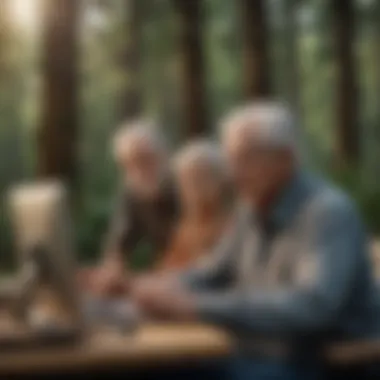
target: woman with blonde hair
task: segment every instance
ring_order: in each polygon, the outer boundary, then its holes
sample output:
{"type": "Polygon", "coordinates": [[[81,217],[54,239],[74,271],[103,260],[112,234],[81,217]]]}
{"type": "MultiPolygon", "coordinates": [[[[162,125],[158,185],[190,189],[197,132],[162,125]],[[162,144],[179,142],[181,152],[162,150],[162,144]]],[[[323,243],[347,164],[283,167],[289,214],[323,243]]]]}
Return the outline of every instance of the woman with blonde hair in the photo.
{"type": "Polygon", "coordinates": [[[225,230],[229,220],[231,196],[227,169],[219,146],[207,140],[199,140],[190,143],[180,150],[174,160],[174,175],[177,185],[180,200],[181,214],[179,223],[166,252],[158,266],[159,270],[180,270],[192,265],[201,260],[206,259],[205,255],[210,252],[212,247],[219,241],[225,230]]]}

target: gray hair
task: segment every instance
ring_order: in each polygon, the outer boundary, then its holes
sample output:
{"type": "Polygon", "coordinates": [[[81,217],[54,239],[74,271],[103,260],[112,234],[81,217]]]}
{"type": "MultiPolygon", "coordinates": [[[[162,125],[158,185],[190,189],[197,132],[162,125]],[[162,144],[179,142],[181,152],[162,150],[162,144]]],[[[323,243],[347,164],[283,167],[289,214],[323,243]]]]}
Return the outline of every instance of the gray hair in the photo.
{"type": "Polygon", "coordinates": [[[153,123],[154,122],[143,120],[136,120],[132,121],[127,121],[121,125],[114,135],[113,140],[112,149],[115,159],[119,159],[123,155],[127,154],[137,141],[145,140],[158,151],[164,152],[166,149],[166,145],[163,136],[159,133],[158,126],[153,123]]]}
{"type": "Polygon", "coordinates": [[[222,139],[228,139],[232,134],[239,133],[242,129],[247,130],[252,132],[250,136],[254,142],[266,146],[276,148],[287,148],[297,152],[298,148],[298,141],[296,123],[294,118],[289,109],[284,105],[280,103],[271,101],[265,102],[256,102],[239,108],[227,116],[221,123],[222,135],[222,139]]]}
{"type": "Polygon", "coordinates": [[[228,173],[223,154],[218,144],[208,140],[203,139],[188,143],[187,145],[178,152],[174,160],[174,166],[177,171],[190,164],[195,163],[199,163],[206,166],[208,168],[219,177],[227,180],[228,173]]]}

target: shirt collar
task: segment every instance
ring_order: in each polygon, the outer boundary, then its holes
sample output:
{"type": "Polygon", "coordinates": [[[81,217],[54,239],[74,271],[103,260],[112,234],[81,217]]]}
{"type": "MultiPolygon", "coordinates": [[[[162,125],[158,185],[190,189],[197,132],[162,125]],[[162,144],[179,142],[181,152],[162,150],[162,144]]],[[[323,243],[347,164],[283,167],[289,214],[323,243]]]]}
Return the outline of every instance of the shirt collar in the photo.
{"type": "Polygon", "coordinates": [[[281,227],[285,225],[294,217],[302,203],[305,201],[310,191],[311,178],[303,172],[300,171],[295,173],[289,183],[287,184],[275,203],[270,214],[270,219],[277,227],[281,227]]]}

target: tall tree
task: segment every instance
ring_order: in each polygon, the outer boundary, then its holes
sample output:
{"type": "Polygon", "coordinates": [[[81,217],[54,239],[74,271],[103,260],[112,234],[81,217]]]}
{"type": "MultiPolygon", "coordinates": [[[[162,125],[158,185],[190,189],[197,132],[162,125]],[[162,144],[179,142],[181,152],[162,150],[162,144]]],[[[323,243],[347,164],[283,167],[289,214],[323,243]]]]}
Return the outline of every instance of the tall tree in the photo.
{"type": "MultiPolygon", "coordinates": [[[[375,82],[376,90],[376,98],[379,99],[380,95],[380,2],[375,0],[374,5],[374,16],[373,14],[374,21],[373,23],[375,27],[374,30],[374,59],[376,63],[376,84],[375,82]]],[[[377,116],[379,135],[380,137],[380,107],[377,107],[378,114],[377,116]]]]}
{"type": "Polygon", "coordinates": [[[244,45],[243,50],[244,78],[246,95],[250,98],[259,98],[269,96],[271,87],[270,80],[270,64],[268,44],[268,36],[267,13],[265,9],[265,0],[240,0],[240,6],[242,22],[243,42],[244,45]]]}
{"type": "Polygon", "coordinates": [[[202,0],[173,0],[179,19],[179,37],[180,53],[182,68],[182,88],[184,112],[185,136],[192,137],[205,133],[207,130],[207,114],[204,71],[204,56],[202,46],[203,19],[202,14],[202,0]]]}
{"type": "Polygon", "coordinates": [[[124,0],[125,6],[125,13],[126,15],[124,25],[125,40],[121,56],[121,66],[122,66],[125,78],[125,84],[121,99],[121,118],[133,118],[139,116],[142,106],[141,83],[141,53],[140,51],[141,47],[142,7],[141,0],[124,0]]]}
{"type": "Polygon", "coordinates": [[[22,152],[21,120],[20,115],[20,97],[23,91],[22,63],[27,59],[21,53],[23,46],[12,22],[11,5],[11,0],[2,0],[0,3],[0,113],[1,117],[0,124],[0,192],[11,183],[20,179],[23,171],[22,152]],[[9,155],[12,155],[12,162],[8,160],[9,155]]]}
{"type": "Polygon", "coordinates": [[[5,51],[6,50],[5,45],[6,47],[8,21],[7,8],[8,10],[7,4],[8,4],[5,0],[4,2],[0,2],[0,80],[3,80],[4,76],[4,68],[6,56],[5,51]]]}
{"type": "Polygon", "coordinates": [[[79,2],[75,0],[46,0],[44,4],[43,37],[43,80],[42,117],[38,139],[38,171],[40,176],[51,178],[60,178],[72,183],[75,177],[77,153],[78,115],[78,93],[77,60],[78,56],[77,47],[77,37],[79,9],[79,2]]]}
{"type": "Polygon", "coordinates": [[[300,90],[300,76],[298,62],[299,49],[298,48],[298,29],[297,8],[300,3],[300,0],[285,0],[284,5],[284,16],[285,20],[284,37],[285,35],[284,61],[286,68],[286,85],[287,91],[286,91],[289,102],[297,114],[298,117],[301,117],[301,107],[299,94],[300,90]]]}
{"type": "MultiPolygon", "coordinates": [[[[11,10],[12,0],[0,0],[0,116],[0,194],[3,195],[8,189],[10,185],[18,181],[22,178],[23,171],[21,122],[20,113],[20,95],[22,94],[24,80],[20,68],[20,55],[13,53],[22,51],[21,44],[12,22],[12,18],[11,10]]],[[[6,210],[6,197],[0,196],[0,267],[4,269],[10,269],[14,263],[13,246],[11,236],[11,228],[6,210]]]]}
{"type": "Polygon", "coordinates": [[[358,163],[360,152],[360,139],[358,125],[358,91],[355,66],[354,47],[354,31],[355,27],[354,0],[332,0],[332,11],[335,45],[336,72],[337,78],[337,131],[336,148],[337,158],[340,164],[344,166],[358,163]]]}

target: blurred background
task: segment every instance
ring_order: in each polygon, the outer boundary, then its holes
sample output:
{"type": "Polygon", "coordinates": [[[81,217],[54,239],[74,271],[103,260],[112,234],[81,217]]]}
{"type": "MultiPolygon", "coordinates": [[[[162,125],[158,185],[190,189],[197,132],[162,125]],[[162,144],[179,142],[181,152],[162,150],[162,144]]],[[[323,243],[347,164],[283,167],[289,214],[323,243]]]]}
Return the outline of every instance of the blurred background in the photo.
{"type": "Polygon", "coordinates": [[[124,119],[143,116],[157,121],[174,149],[193,136],[215,133],[218,120],[233,107],[246,100],[270,96],[285,100],[294,108],[299,120],[298,129],[305,139],[304,151],[307,164],[330,177],[355,197],[373,234],[380,233],[380,0],[0,0],[0,269],[12,268],[12,237],[6,210],[6,193],[11,186],[21,181],[57,176],[66,179],[71,189],[76,236],[80,258],[88,260],[95,259],[99,253],[117,183],[117,174],[110,152],[110,139],[115,129],[124,119]]]}

